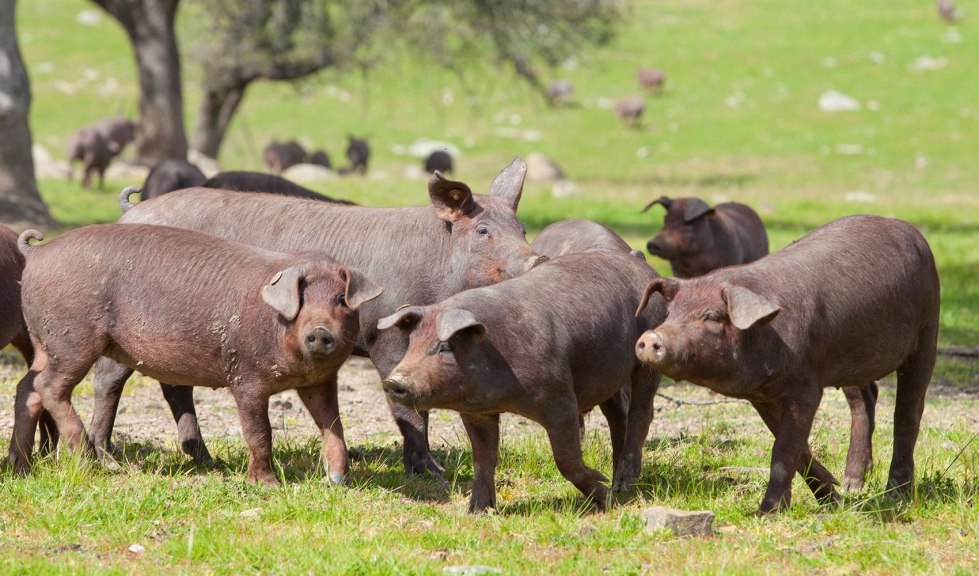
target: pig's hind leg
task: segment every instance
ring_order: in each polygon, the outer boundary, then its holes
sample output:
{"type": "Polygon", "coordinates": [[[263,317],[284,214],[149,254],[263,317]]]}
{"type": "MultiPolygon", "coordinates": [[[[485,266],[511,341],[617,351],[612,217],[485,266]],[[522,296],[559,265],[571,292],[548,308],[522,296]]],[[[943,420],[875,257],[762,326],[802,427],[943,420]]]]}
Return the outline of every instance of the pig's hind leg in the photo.
{"type": "Polygon", "coordinates": [[[323,385],[296,389],[298,394],[320,430],[323,443],[323,454],[322,459],[330,480],[337,484],[343,484],[349,471],[348,454],[339,413],[336,375],[330,381],[323,385]]]}
{"type": "Polygon", "coordinates": [[[80,418],[71,403],[71,393],[98,357],[92,358],[80,351],[80,346],[66,354],[50,355],[35,343],[36,354],[31,370],[36,372],[33,383],[34,389],[40,397],[45,410],[49,412],[56,422],[62,442],[75,453],[84,455],[91,451],[92,447],[80,418]]]}
{"type": "Polygon", "coordinates": [[[608,489],[603,483],[609,480],[597,471],[588,467],[584,463],[579,439],[577,402],[571,398],[563,401],[560,400],[547,404],[548,413],[538,420],[547,432],[557,466],[562,475],[574,485],[600,509],[605,509],[608,496],[608,489]]]}
{"type": "Polygon", "coordinates": [[[844,387],[843,391],[851,412],[851,436],[846,461],[846,467],[842,487],[843,492],[860,492],[864,486],[866,472],[873,468],[872,439],[875,426],[875,411],[878,394],[878,387],[876,381],[864,386],[844,387]]]}
{"type": "Polygon", "coordinates": [[[183,452],[192,457],[195,463],[199,465],[211,465],[213,460],[206,446],[200,430],[198,418],[194,404],[193,386],[175,386],[161,382],[160,385],[162,393],[169,406],[178,430],[178,438],[183,452]]]}
{"type": "MultiPolygon", "coordinates": [[[[599,405],[601,411],[608,423],[611,440],[613,463],[613,472],[619,469],[623,449],[625,445],[628,414],[628,402],[620,390],[610,398],[599,405]]],[[[579,426],[582,421],[579,417],[579,426]]]]}
{"type": "Polygon", "coordinates": [[[628,491],[641,474],[642,458],[642,450],[649,431],[650,424],[653,418],[653,402],[663,376],[648,365],[638,362],[630,379],[631,387],[629,395],[627,425],[621,459],[614,469],[612,490],[617,491],[628,491]]]}
{"type": "Polygon", "coordinates": [[[918,347],[897,371],[897,380],[896,401],[894,415],[894,443],[893,454],[887,481],[887,489],[892,490],[901,495],[908,493],[912,487],[914,476],[914,451],[920,428],[920,421],[923,413],[926,391],[931,379],[936,359],[937,319],[933,330],[927,329],[920,334],[918,340],[918,347]]]}
{"type": "MultiPolygon", "coordinates": [[[[499,441],[499,414],[485,415],[470,414],[462,413],[460,415],[471,442],[473,457],[474,474],[473,487],[468,511],[475,514],[483,511],[487,508],[496,508],[495,475],[495,469],[498,463],[499,441]]],[[[579,445],[577,435],[574,439],[575,445],[579,445]]]]}

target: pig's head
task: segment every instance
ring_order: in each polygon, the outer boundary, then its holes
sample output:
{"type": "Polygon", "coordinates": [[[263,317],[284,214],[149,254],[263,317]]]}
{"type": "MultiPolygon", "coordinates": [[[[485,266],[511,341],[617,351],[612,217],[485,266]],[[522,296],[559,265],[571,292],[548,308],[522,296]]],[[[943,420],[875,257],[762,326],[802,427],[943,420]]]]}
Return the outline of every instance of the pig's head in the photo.
{"type": "Polygon", "coordinates": [[[313,368],[338,368],[352,352],[357,339],[359,323],[357,311],[362,304],[380,295],[383,290],[355,268],[340,268],[335,265],[310,265],[287,268],[275,274],[261,292],[263,300],[278,313],[283,336],[283,348],[289,361],[295,365],[313,368]]]}
{"type": "Polygon", "coordinates": [[[645,332],[636,343],[636,353],[639,359],[674,380],[685,380],[712,387],[711,382],[736,383],[757,380],[760,370],[765,371],[778,353],[778,347],[772,344],[778,337],[770,324],[782,310],[777,303],[744,287],[704,279],[682,280],[674,278],[656,278],[648,284],[636,315],[645,308],[653,294],[660,293],[669,304],[667,319],[655,329],[645,332]]]}
{"type": "Polygon", "coordinates": [[[400,362],[383,382],[383,388],[388,398],[415,410],[424,410],[436,407],[460,410],[477,407],[483,394],[478,385],[479,376],[489,374],[501,375],[506,373],[505,363],[486,338],[487,329],[470,311],[462,309],[442,309],[438,305],[423,307],[408,307],[378,321],[378,330],[399,330],[410,336],[408,351],[400,362]],[[503,366],[495,367],[501,361],[503,366]]]}
{"type": "Polygon", "coordinates": [[[490,285],[522,274],[546,258],[535,253],[525,238],[525,229],[516,216],[527,168],[522,158],[517,157],[508,167],[501,171],[492,184],[488,196],[474,196],[467,184],[447,179],[437,171],[429,181],[429,192],[432,206],[437,217],[442,220],[450,233],[451,253],[446,265],[446,296],[468,289],[490,285]]]}
{"type": "Polygon", "coordinates": [[[641,212],[647,211],[656,204],[660,204],[667,210],[662,231],[646,244],[650,254],[669,260],[673,260],[710,250],[713,246],[713,235],[710,228],[709,219],[714,216],[715,210],[700,198],[689,198],[673,199],[663,196],[649,203],[641,212]]]}

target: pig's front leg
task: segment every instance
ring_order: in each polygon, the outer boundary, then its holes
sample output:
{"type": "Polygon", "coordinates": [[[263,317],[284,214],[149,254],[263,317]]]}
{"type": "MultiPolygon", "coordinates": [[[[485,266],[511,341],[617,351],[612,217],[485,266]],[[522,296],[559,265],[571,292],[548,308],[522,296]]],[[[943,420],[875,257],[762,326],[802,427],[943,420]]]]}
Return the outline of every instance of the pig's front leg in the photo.
{"type": "Polygon", "coordinates": [[[604,509],[608,498],[608,489],[604,484],[608,479],[597,471],[584,465],[579,437],[577,403],[573,398],[547,403],[548,412],[538,420],[547,432],[557,466],[562,475],[579,489],[584,495],[592,500],[597,508],[604,509]]]}
{"type": "MultiPolygon", "coordinates": [[[[499,437],[499,415],[480,415],[464,413],[460,415],[471,442],[473,454],[474,476],[473,487],[468,511],[475,514],[496,506],[495,477],[495,469],[498,463],[499,437]]],[[[573,439],[577,446],[578,439],[576,435],[573,439]]],[[[577,410],[574,417],[577,418],[577,410]]]]}
{"type": "Polygon", "coordinates": [[[640,363],[633,371],[631,382],[631,396],[629,403],[625,442],[621,459],[613,474],[613,491],[626,491],[630,489],[641,473],[643,445],[648,434],[650,424],[653,418],[653,402],[662,378],[661,374],[646,364],[640,363]]]}
{"type": "Polygon", "coordinates": [[[254,382],[240,382],[230,387],[238,408],[244,438],[249,450],[249,458],[248,477],[249,481],[275,486],[280,485],[280,481],[271,470],[272,446],[272,431],[268,414],[269,396],[262,385],[254,382]]]}
{"type": "Polygon", "coordinates": [[[298,394],[320,430],[323,442],[323,463],[327,471],[329,479],[336,484],[343,484],[346,476],[349,472],[348,453],[344,438],[339,412],[336,375],[328,382],[322,385],[297,389],[298,394]]]}
{"type": "Polygon", "coordinates": [[[851,436],[847,455],[843,486],[844,492],[858,492],[863,489],[866,472],[873,467],[872,444],[872,438],[875,426],[875,411],[878,394],[878,387],[876,381],[861,387],[844,387],[843,391],[851,412],[851,436]]]}

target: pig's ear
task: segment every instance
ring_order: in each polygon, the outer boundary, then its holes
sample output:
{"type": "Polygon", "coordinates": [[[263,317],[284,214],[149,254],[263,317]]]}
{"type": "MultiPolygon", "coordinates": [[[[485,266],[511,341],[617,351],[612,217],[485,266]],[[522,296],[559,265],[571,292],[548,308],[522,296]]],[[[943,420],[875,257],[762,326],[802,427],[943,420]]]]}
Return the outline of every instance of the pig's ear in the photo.
{"type": "Polygon", "coordinates": [[[689,223],[698,218],[707,214],[713,213],[714,209],[709,206],[706,202],[698,198],[692,198],[685,201],[683,217],[685,223],[689,223]]]}
{"type": "Polygon", "coordinates": [[[380,319],[377,326],[379,330],[384,330],[396,326],[407,333],[412,331],[422,317],[422,312],[423,308],[419,306],[411,306],[398,310],[393,314],[380,319]]]}
{"type": "Polygon", "coordinates": [[[264,301],[276,310],[285,318],[291,321],[297,316],[300,308],[299,282],[305,277],[305,271],[297,267],[290,267],[275,274],[268,285],[264,286],[262,290],[262,297],[264,301]]]}
{"type": "Polygon", "coordinates": [[[670,277],[659,277],[652,280],[647,286],[635,315],[637,318],[645,310],[652,295],[657,292],[661,294],[667,302],[672,301],[679,287],[680,283],[677,279],[670,277]]]}
{"type": "Polygon", "coordinates": [[[346,286],[345,299],[348,307],[352,310],[357,311],[362,304],[379,296],[385,289],[377,285],[361,272],[354,268],[341,269],[340,273],[346,282],[346,286]]]}
{"type": "Polygon", "coordinates": [[[527,172],[527,167],[526,163],[522,157],[516,156],[512,162],[497,175],[490,186],[489,193],[490,196],[497,197],[507,202],[515,213],[516,212],[522,193],[524,182],[527,172]]]}
{"type": "Polygon", "coordinates": [[[446,342],[455,335],[464,330],[468,330],[473,332],[478,336],[482,336],[486,334],[486,327],[482,323],[478,322],[473,314],[468,310],[456,309],[451,309],[440,312],[437,317],[436,326],[437,334],[440,341],[446,342]]]}
{"type": "Polygon", "coordinates": [[[729,315],[735,327],[741,330],[745,330],[756,324],[760,326],[766,324],[771,321],[777,316],[781,309],[778,305],[766,298],[755,293],[745,287],[729,287],[724,289],[723,295],[727,303],[729,315]]]}
{"type": "Polygon", "coordinates": [[[641,212],[643,213],[649,210],[653,206],[659,204],[668,210],[672,204],[673,200],[665,196],[661,196],[661,197],[652,201],[643,208],[641,212]]]}
{"type": "Polygon", "coordinates": [[[430,180],[428,186],[431,203],[434,207],[439,218],[448,222],[452,222],[461,216],[469,214],[476,206],[471,190],[466,184],[446,179],[440,172],[436,171],[430,180]]]}

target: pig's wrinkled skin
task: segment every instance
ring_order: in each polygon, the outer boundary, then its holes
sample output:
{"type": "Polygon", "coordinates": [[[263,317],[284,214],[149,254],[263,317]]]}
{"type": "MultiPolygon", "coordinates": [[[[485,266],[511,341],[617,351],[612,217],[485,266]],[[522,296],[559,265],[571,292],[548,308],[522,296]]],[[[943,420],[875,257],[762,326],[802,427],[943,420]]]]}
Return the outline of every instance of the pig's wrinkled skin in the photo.
{"type": "Polygon", "coordinates": [[[664,320],[666,304],[658,298],[637,319],[634,314],[643,286],[658,275],[648,265],[629,254],[616,251],[594,251],[563,256],[544,263],[524,275],[493,286],[465,291],[432,306],[411,306],[379,321],[384,333],[409,334],[410,342],[406,355],[382,383],[387,397],[414,410],[441,408],[459,411],[473,446],[474,482],[469,509],[475,513],[496,505],[494,471],[498,461],[499,413],[515,413],[540,423],[547,432],[559,471],[599,507],[604,507],[608,493],[604,475],[583,465],[578,414],[599,405],[608,418],[613,448],[613,490],[627,490],[640,475],[642,446],[652,418],[652,402],[662,376],[636,359],[633,344],[642,332],[664,320]],[[632,397],[626,414],[617,394],[625,382],[631,382],[632,397]]]}
{"type": "Polygon", "coordinates": [[[726,395],[749,400],[775,436],[769,484],[759,510],[763,515],[790,506],[792,476],[798,471],[819,500],[840,503],[834,476],[812,457],[807,442],[824,387],[862,386],[897,371],[897,393],[894,420],[894,449],[886,488],[900,494],[912,488],[914,465],[913,456],[927,389],[935,362],[939,319],[939,280],[931,250],[919,232],[907,222],[863,215],[842,218],[816,230],[789,246],[753,264],[721,269],[705,276],[686,280],[667,278],[651,281],[644,295],[661,294],[669,301],[669,316],[661,326],[642,335],[635,347],[638,357],[674,380],[686,380],[726,395]]]}
{"type": "MultiPolygon", "coordinates": [[[[261,247],[283,251],[319,250],[382,281],[387,290],[381,297],[366,304],[360,312],[361,329],[355,354],[369,356],[383,380],[407,350],[408,338],[397,331],[378,332],[376,321],[406,304],[428,305],[466,289],[492,284],[523,274],[542,259],[528,245],[516,214],[527,166],[519,156],[491,184],[489,196],[473,195],[467,185],[434,175],[429,182],[430,206],[399,208],[373,208],[341,205],[259,194],[249,195],[199,188],[175,192],[129,209],[119,221],[123,223],[147,223],[195,229],[261,247]]],[[[96,367],[95,387],[96,403],[91,430],[94,443],[108,447],[118,401],[131,369],[103,359],[96,367]]],[[[390,408],[404,437],[404,461],[407,474],[427,471],[441,475],[441,467],[431,456],[427,432],[427,412],[417,413],[389,401],[390,408]]],[[[178,424],[179,437],[184,451],[203,462],[208,459],[198,427],[190,388],[163,389],[178,424]]]]}
{"type": "Polygon", "coordinates": [[[699,198],[687,198],[671,199],[664,196],[649,203],[642,211],[646,211],[658,203],[667,209],[663,230],[646,245],[651,255],[668,260],[676,277],[689,278],[702,275],[722,267],[753,262],[768,254],[768,240],[764,226],[756,212],[746,205],[731,202],[723,203],[712,208],[699,198]]]}
{"type": "MultiPolygon", "coordinates": [[[[34,350],[23,316],[21,304],[21,277],[25,262],[24,258],[17,245],[18,236],[12,229],[0,225],[0,349],[11,343],[21,354],[28,366],[33,362],[34,350]]],[[[18,387],[15,403],[36,412],[41,413],[41,453],[47,453],[54,449],[58,439],[57,428],[49,413],[42,411],[39,397],[29,388],[18,387]]],[[[32,443],[35,436],[32,429],[30,435],[32,443]]]]}
{"type": "Polygon", "coordinates": [[[204,185],[207,178],[197,167],[185,160],[171,159],[158,163],[150,172],[142,188],[140,200],[145,201],[176,190],[204,185]]]}
{"type": "MultiPolygon", "coordinates": [[[[323,461],[332,480],[340,483],[349,469],[336,395],[337,371],[356,346],[359,307],[383,291],[356,269],[343,267],[322,253],[285,254],[253,247],[194,231],[159,226],[107,224],[73,230],[39,247],[28,246],[28,238],[39,238],[37,231],[26,231],[19,242],[28,259],[23,276],[25,318],[36,353],[26,380],[34,389],[56,421],[65,444],[74,451],[88,453],[92,447],[70,399],[71,392],[102,355],[159,380],[183,386],[228,387],[236,401],[249,454],[248,479],[273,485],[279,482],[271,467],[271,428],[267,413],[270,395],[295,388],[320,430],[324,441],[323,461]]],[[[9,453],[18,470],[29,469],[36,413],[18,404],[15,416],[15,441],[9,453]]]]}

